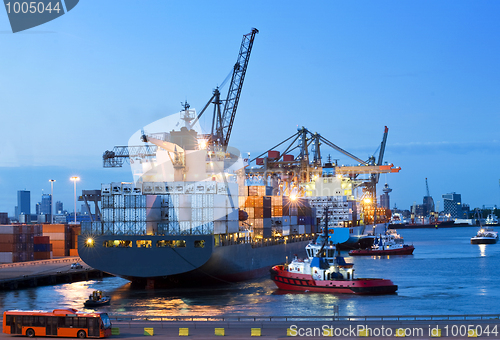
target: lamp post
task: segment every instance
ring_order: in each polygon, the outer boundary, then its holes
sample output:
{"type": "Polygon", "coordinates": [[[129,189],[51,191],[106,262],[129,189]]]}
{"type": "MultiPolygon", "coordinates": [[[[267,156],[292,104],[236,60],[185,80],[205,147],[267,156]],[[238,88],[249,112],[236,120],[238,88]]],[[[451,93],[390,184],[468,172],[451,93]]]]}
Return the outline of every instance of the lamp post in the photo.
{"type": "Polygon", "coordinates": [[[76,198],[76,182],[80,180],[80,178],[76,176],[74,176],[69,179],[74,182],[74,222],[76,225],[77,219],[77,211],[76,207],[77,203],[76,198]]]}
{"type": "Polygon", "coordinates": [[[51,184],[51,199],[50,206],[51,210],[50,215],[51,213],[51,224],[55,223],[54,222],[53,215],[53,209],[54,211],[53,204],[53,183],[57,180],[50,179],[49,181],[51,184]]]}

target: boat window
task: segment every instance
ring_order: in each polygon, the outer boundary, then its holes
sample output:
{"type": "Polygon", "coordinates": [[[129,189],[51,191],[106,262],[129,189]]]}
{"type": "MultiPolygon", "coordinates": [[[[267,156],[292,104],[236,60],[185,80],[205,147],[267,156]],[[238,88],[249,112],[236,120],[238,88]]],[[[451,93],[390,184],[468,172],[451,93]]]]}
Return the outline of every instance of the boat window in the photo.
{"type": "Polygon", "coordinates": [[[150,240],[137,240],[136,242],[136,246],[139,248],[151,248],[152,246],[152,241],[150,240]]]}
{"type": "Polygon", "coordinates": [[[329,249],[328,252],[328,257],[333,257],[334,255],[334,250],[333,249],[329,249]]]}
{"type": "Polygon", "coordinates": [[[195,240],[194,244],[195,248],[204,248],[205,244],[205,241],[203,240],[195,240]]]}
{"type": "Polygon", "coordinates": [[[132,241],[130,240],[107,240],[103,242],[103,247],[132,247],[132,241]]]}

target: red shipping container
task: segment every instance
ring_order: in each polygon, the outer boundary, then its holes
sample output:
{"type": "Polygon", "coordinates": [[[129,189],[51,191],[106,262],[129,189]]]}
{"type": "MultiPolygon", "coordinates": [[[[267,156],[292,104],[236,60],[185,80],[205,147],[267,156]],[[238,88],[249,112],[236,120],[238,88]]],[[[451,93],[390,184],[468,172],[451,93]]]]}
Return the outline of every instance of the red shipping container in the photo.
{"type": "Polygon", "coordinates": [[[36,244],[49,244],[50,242],[50,237],[48,236],[35,236],[33,240],[33,243],[36,244]]]}
{"type": "Polygon", "coordinates": [[[283,155],[283,161],[288,161],[286,162],[294,161],[294,156],[292,155],[283,155]]]}
{"type": "Polygon", "coordinates": [[[256,158],[256,165],[263,165],[264,163],[264,159],[262,158],[256,158]]]}
{"type": "Polygon", "coordinates": [[[271,159],[279,159],[280,157],[280,152],[278,151],[271,150],[273,151],[268,151],[268,158],[271,159]]]}

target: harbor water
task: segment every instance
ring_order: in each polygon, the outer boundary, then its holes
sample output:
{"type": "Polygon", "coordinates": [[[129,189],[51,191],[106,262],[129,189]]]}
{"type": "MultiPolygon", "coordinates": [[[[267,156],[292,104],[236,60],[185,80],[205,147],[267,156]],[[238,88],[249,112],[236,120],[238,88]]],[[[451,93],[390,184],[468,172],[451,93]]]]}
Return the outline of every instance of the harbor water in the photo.
{"type": "Polygon", "coordinates": [[[267,277],[241,283],[213,287],[167,290],[134,290],[128,281],[114,277],[90,281],[0,292],[0,310],[21,309],[50,310],[56,308],[70,308],[91,311],[83,308],[83,304],[93,290],[103,290],[112,297],[111,305],[99,308],[114,315],[126,315],[157,316],[161,315],[206,316],[228,315],[255,316],[261,315],[278,316],[304,315],[313,316],[332,315],[336,305],[341,316],[422,315],[444,315],[500,313],[500,306],[495,302],[500,301],[500,244],[486,245],[472,245],[469,240],[477,231],[478,227],[456,227],[456,228],[399,230],[406,243],[415,245],[414,255],[382,257],[349,257],[345,251],[346,260],[354,263],[356,277],[373,277],[390,279],[399,286],[397,294],[380,296],[335,295],[315,293],[292,293],[277,290],[273,282],[267,277]]]}

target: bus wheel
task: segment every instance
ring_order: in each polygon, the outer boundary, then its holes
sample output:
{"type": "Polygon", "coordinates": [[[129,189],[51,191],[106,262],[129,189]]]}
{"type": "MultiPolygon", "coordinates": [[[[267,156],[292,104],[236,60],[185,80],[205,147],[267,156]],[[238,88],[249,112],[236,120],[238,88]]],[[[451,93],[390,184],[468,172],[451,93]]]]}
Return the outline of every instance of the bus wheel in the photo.
{"type": "Polygon", "coordinates": [[[86,334],[85,331],[81,330],[79,332],[78,330],[77,337],[80,338],[86,338],[86,334]]]}
{"type": "Polygon", "coordinates": [[[31,338],[32,337],[36,336],[35,335],[35,331],[32,329],[30,328],[26,330],[26,336],[31,338]]]}

